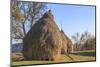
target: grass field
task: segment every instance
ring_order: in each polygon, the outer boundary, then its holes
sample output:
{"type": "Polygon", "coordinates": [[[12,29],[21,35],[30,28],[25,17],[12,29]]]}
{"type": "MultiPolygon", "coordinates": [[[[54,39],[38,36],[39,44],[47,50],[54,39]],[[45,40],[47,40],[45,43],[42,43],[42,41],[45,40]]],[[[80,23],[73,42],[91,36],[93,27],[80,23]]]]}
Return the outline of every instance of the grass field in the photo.
{"type": "Polygon", "coordinates": [[[68,56],[64,55],[62,55],[59,61],[33,61],[35,60],[29,61],[18,61],[14,62],[16,61],[12,62],[12,66],[21,65],[30,65],[34,64],[32,65],[37,64],[43,64],[56,63],[62,63],[67,62],[65,63],[69,62],[73,62],[84,61],[95,61],[96,60],[95,55],[95,51],[78,51],[80,52],[76,52],[69,55],[72,59],[73,57],[73,60],[71,60],[68,56]]]}

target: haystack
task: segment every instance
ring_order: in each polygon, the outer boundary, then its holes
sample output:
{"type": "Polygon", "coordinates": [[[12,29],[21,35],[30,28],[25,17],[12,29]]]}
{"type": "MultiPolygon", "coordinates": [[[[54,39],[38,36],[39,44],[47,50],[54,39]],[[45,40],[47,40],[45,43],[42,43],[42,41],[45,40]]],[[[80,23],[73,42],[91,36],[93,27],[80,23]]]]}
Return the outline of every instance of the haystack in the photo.
{"type": "Polygon", "coordinates": [[[54,20],[54,18],[50,10],[49,11],[45,13],[41,19],[38,20],[40,21],[37,21],[27,34],[23,40],[23,45],[24,43],[23,48],[23,55],[26,60],[33,60],[31,59],[36,60],[58,60],[61,54],[62,42],[62,36],[60,31],[54,20]]]}
{"type": "Polygon", "coordinates": [[[61,32],[61,33],[63,41],[61,53],[64,54],[68,54],[72,52],[73,50],[73,45],[71,40],[63,31],[62,29],[61,32]]]}

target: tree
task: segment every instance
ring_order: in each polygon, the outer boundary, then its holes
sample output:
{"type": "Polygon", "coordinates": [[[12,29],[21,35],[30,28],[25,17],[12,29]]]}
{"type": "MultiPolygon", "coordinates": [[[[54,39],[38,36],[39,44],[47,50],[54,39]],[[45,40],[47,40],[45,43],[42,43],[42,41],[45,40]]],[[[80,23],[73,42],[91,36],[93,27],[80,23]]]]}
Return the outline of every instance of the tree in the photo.
{"type": "Polygon", "coordinates": [[[92,37],[88,38],[82,47],[82,50],[95,50],[96,48],[96,39],[93,35],[92,37]]]}
{"type": "Polygon", "coordinates": [[[73,38],[75,43],[74,47],[76,47],[73,49],[78,50],[79,49],[80,41],[80,34],[78,32],[73,36],[71,37],[73,38]]]}
{"type": "MultiPolygon", "coordinates": [[[[75,42],[74,47],[75,50],[82,50],[82,49],[86,49],[86,47],[88,47],[90,43],[91,42],[96,38],[87,31],[85,31],[84,33],[80,34],[77,32],[76,35],[72,36],[73,39],[74,39],[75,42]],[[87,42],[89,42],[87,43],[87,42]],[[89,44],[88,43],[89,43],[89,44]],[[85,45],[85,46],[84,45],[85,45]],[[84,47],[83,47],[84,46],[84,47]]],[[[93,42],[94,45],[94,42],[93,42]]],[[[91,47],[91,46],[90,47],[91,47]]]]}
{"type": "Polygon", "coordinates": [[[46,10],[46,5],[43,3],[33,2],[27,1],[29,2],[22,1],[18,1],[12,0],[11,3],[11,37],[15,39],[23,39],[23,38],[26,34],[27,32],[34,24],[44,13],[46,10]]]}

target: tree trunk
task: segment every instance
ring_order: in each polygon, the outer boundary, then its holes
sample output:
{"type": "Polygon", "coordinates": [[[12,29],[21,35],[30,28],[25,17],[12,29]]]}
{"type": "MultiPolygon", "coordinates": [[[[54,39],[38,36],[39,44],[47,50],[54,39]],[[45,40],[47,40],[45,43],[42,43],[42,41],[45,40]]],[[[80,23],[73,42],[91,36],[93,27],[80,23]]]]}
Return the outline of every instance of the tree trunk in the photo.
{"type": "Polygon", "coordinates": [[[26,34],[25,27],[24,23],[25,23],[24,21],[23,25],[23,29],[24,37],[26,34]]]}

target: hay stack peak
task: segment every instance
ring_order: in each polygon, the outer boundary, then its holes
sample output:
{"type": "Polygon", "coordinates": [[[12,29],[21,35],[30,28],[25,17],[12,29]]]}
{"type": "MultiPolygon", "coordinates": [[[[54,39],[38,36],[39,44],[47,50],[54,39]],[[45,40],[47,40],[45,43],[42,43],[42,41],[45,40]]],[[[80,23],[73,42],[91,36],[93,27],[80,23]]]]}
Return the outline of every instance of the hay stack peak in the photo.
{"type": "Polygon", "coordinates": [[[52,10],[48,10],[43,16],[43,18],[46,18],[53,19],[54,17],[51,11],[52,10]]]}

